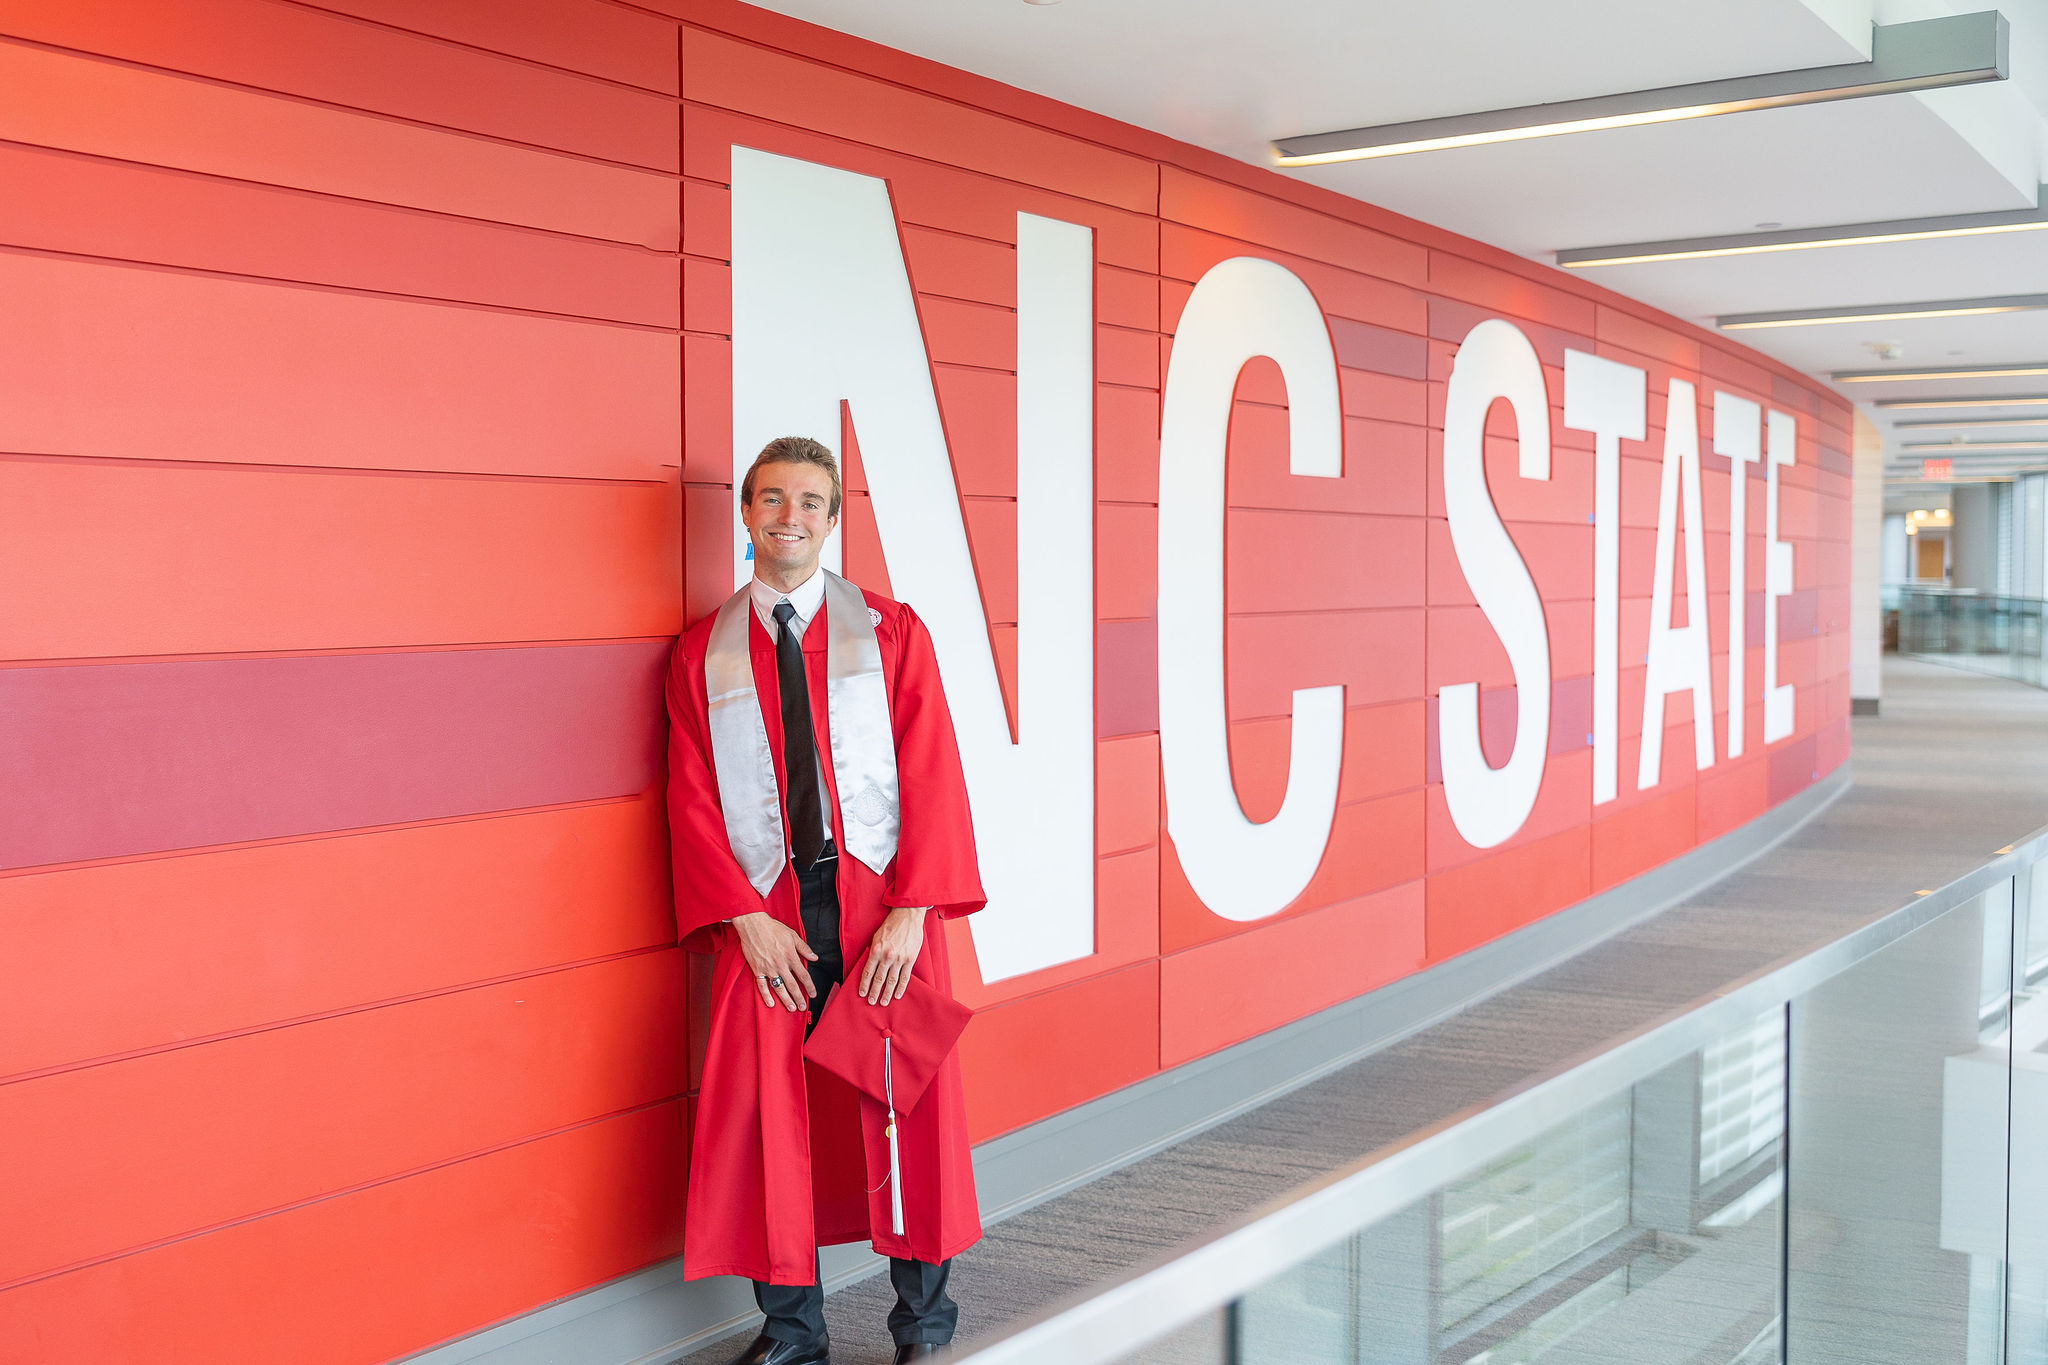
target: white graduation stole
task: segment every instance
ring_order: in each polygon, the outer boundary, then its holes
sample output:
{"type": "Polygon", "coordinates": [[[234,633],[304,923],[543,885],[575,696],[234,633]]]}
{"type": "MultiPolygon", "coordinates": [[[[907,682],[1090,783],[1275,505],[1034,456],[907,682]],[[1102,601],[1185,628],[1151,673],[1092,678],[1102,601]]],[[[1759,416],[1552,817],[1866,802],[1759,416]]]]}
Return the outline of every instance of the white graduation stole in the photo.
{"type": "MultiPolygon", "coordinates": [[[[873,617],[858,587],[820,567],[825,582],[824,603],[827,630],[827,718],[845,851],[880,875],[895,855],[900,837],[900,792],[887,690],[873,617]]],[[[789,856],[780,797],[752,666],[750,645],[751,587],[742,587],[718,611],[707,645],[705,676],[712,755],[729,845],[754,888],[765,896],[780,876],[789,856]]]]}

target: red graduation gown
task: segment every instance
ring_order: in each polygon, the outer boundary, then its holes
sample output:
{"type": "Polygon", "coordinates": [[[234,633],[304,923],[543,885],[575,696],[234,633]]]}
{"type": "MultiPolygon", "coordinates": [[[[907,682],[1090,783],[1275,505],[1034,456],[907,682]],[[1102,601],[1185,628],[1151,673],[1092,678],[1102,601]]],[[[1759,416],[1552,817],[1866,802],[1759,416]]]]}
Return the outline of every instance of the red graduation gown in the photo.
{"type": "MultiPolygon", "coordinates": [[[[905,1235],[891,1233],[885,1106],[802,1060],[806,1015],[764,1005],[728,918],[764,909],[801,934],[796,877],[787,867],[765,898],[756,892],[729,849],[712,762],[703,662],[715,612],[685,631],[674,652],[665,692],[670,719],[668,801],[678,928],[685,947],[715,953],[708,1043],[692,1145],[684,1250],[686,1278],[732,1274],[777,1284],[813,1283],[815,1246],[869,1240],[880,1254],[938,1263],[980,1238],[957,1054],[947,1059],[913,1112],[897,1116],[905,1235]]],[[[836,860],[843,961],[851,969],[892,906],[930,906],[913,988],[952,992],[945,937],[937,920],[973,912],[984,904],[958,747],[928,630],[906,605],[864,592],[873,614],[889,694],[900,781],[901,836],[896,857],[880,876],[846,852],[836,860]]],[[[803,645],[822,780],[831,792],[833,840],[845,848],[830,752],[826,691],[826,610],[804,634],[803,645]]],[[[779,791],[787,792],[774,640],[750,608],[751,661],[779,791]]]]}

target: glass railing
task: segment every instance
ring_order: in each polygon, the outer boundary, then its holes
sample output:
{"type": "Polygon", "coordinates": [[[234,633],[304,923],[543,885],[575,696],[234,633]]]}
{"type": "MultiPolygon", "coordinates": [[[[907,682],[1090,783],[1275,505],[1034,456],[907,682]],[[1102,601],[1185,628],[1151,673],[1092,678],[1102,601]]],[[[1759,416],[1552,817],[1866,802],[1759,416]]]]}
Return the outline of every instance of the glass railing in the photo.
{"type": "Polygon", "coordinates": [[[964,1357],[978,1365],[1057,1361],[1061,1365],[1337,1365],[1765,1365],[2048,1365],[2048,830],[1978,870],[1819,950],[1770,968],[1606,1052],[1379,1152],[1120,1282],[1089,1294],[964,1357]]]}
{"type": "Polygon", "coordinates": [[[1887,590],[1887,596],[1896,594],[1898,652],[2043,686],[2043,627],[2045,602],[2041,599],[2000,596],[1929,587],[1903,586],[1887,590]]]}

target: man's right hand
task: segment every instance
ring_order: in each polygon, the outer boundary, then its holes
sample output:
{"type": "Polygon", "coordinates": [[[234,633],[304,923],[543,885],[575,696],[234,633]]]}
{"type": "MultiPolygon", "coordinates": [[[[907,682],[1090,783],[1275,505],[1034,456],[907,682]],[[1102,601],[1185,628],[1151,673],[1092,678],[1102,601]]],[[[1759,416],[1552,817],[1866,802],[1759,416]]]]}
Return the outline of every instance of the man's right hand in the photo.
{"type": "Polygon", "coordinates": [[[764,1004],[771,1007],[780,1004],[793,1012],[806,1009],[817,993],[804,962],[818,960],[818,956],[800,935],[764,910],[735,916],[731,922],[740,939],[742,950],[764,1004]],[[781,985],[770,984],[780,979],[781,985]]]}

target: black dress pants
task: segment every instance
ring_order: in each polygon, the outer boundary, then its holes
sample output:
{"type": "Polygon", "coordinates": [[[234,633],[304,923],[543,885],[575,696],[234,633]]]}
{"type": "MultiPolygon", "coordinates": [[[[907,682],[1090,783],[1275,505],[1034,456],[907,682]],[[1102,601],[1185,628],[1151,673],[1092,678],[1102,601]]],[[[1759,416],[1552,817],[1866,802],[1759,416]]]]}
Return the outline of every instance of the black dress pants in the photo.
{"type": "MultiPolygon", "coordinates": [[[[936,1264],[891,1257],[889,1274],[898,1299],[887,1320],[893,1340],[898,1344],[950,1342],[954,1334],[959,1309],[946,1292],[951,1260],[936,1264]]],[[[839,910],[835,884],[836,862],[828,856],[808,872],[799,872],[800,912],[806,940],[819,959],[807,967],[818,992],[811,1003],[807,1034],[816,1024],[832,986],[840,982],[844,972],[839,935],[839,910]]],[[[753,1281],[756,1302],[766,1317],[763,1333],[777,1340],[808,1346],[826,1337],[821,1278],[814,1265],[814,1282],[809,1285],[776,1285],[753,1281]]]]}

